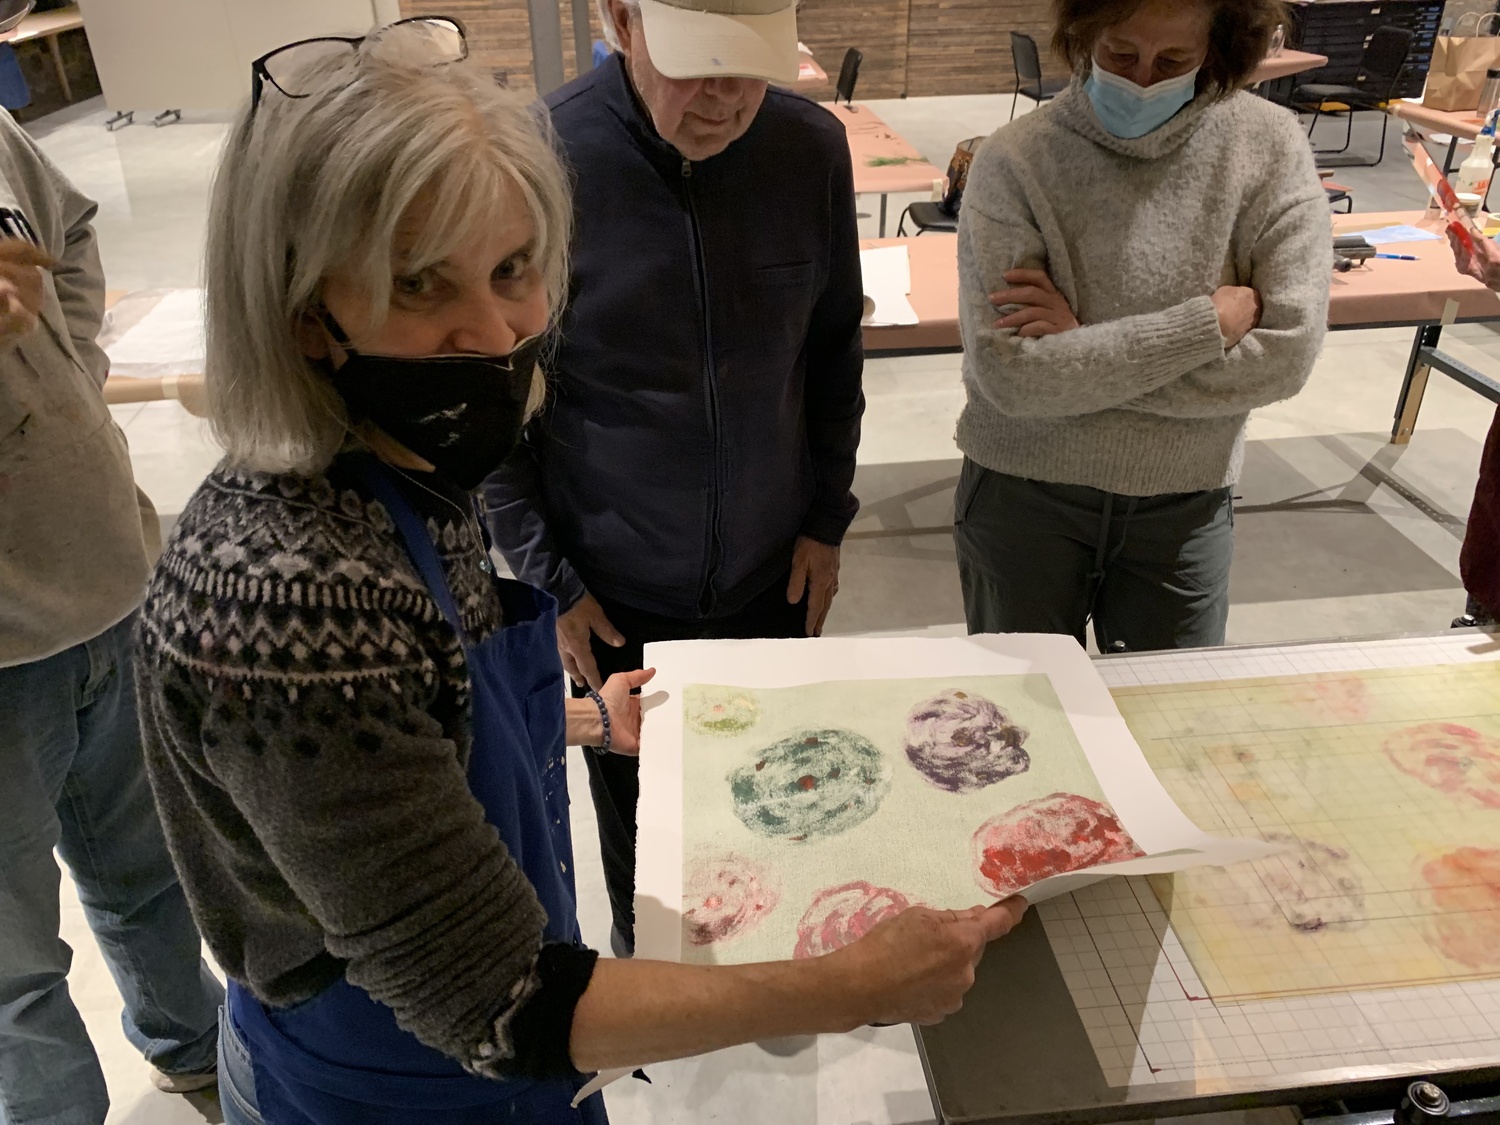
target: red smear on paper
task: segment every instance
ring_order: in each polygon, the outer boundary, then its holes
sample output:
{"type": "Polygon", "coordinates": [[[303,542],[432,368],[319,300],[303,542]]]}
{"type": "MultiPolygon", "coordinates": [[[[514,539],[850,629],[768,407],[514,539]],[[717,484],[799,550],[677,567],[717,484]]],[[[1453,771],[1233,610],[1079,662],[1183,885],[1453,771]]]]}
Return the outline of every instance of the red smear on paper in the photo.
{"type": "Polygon", "coordinates": [[[794,959],[807,959],[834,951],[862,937],[882,921],[899,914],[913,905],[903,894],[890,888],[877,887],[867,882],[856,881],[825,889],[818,893],[797,925],[798,938],[793,954],[794,959]]]}
{"type": "Polygon", "coordinates": [[[1145,854],[1132,840],[1108,805],[1077,794],[1056,793],[1018,806],[984,823],[973,835],[971,846],[979,886],[1000,899],[1047,877],[1092,866],[1137,858],[1145,854]]]}

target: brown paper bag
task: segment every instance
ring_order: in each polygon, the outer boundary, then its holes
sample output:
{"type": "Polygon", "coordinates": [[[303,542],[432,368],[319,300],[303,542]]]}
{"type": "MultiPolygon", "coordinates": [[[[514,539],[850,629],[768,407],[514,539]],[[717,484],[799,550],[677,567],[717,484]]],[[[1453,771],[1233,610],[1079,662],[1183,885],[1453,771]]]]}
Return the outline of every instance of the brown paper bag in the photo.
{"type": "MultiPolygon", "coordinates": [[[[1476,13],[1471,13],[1476,19],[1474,36],[1439,36],[1435,40],[1423,103],[1424,107],[1442,111],[1477,110],[1481,91],[1489,68],[1500,67],[1500,37],[1480,35],[1486,21],[1500,19],[1500,14],[1490,13],[1481,17],[1476,13]]],[[[1457,33],[1469,17],[1459,19],[1452,29],[1457,33]]]]}

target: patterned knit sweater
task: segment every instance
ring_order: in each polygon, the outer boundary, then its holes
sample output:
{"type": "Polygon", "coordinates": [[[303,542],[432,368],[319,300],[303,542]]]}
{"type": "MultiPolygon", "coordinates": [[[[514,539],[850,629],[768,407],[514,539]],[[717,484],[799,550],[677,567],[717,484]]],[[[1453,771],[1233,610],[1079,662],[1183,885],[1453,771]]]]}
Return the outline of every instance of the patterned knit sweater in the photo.
{"type": "MultiPolygon", "coordinates": [[[[137,670],[146,759],[169,843],[200,930],[223,969],[268,1005],[289,1006],[312,997],[343,975],[392,1008],[401,1026],[481,1075],[568,1071],[566,1040],[572,1009],[592,970],[593,954],[552,946],[539,961],[545,915],[529,883],[468,789],[469,689],[463,651],[409,559],[388,513],[340,457],[323,476],[247,474],[220,467],[189,501],[152,579],[142,613],[137,670]],[[522,1027],[544,1024],[546,1043],[519,1042],[522,1027]]],[[[430,478],[445,498],[398,481],[437,544],[466,632],[478,641],[500,625],[499,596],[479,565],[484,548],[460,513],[467,497],[430,478]]]]}

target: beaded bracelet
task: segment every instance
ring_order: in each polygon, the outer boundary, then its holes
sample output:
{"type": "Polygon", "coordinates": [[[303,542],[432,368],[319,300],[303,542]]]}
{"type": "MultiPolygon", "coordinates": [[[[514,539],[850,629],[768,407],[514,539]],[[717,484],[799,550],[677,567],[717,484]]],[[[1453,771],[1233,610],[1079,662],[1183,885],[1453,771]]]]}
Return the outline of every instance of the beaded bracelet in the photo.
{"type": "Polygon", "coordinates": [[[599,709],[603,731],[601,743],[596,749],[601,753],[609,753],[612,746],[612,736],[611,721],[607,706],[601,695],[593,689],[588,689],[587,696],[599,709]]]}

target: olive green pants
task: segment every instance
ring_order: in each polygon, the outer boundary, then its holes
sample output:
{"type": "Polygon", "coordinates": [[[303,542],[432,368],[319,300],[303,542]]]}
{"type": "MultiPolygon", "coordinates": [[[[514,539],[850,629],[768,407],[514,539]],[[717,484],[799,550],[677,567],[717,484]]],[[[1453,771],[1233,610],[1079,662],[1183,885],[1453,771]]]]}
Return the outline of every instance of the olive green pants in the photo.
{"type": "Polygon", "coordinates": [[[969,632],[1042,632],[1071,634],[1083,645],[1090,619],[1100,651],[1137,651],[1223,644],[1229,605],[1228,586],[1233,547],[1233,516],[1230,488],[1146,497],[1122,496],[1087,487],[1032,481],[989,470],[965,457],[956,494],[955,541],[969,632]]]}

